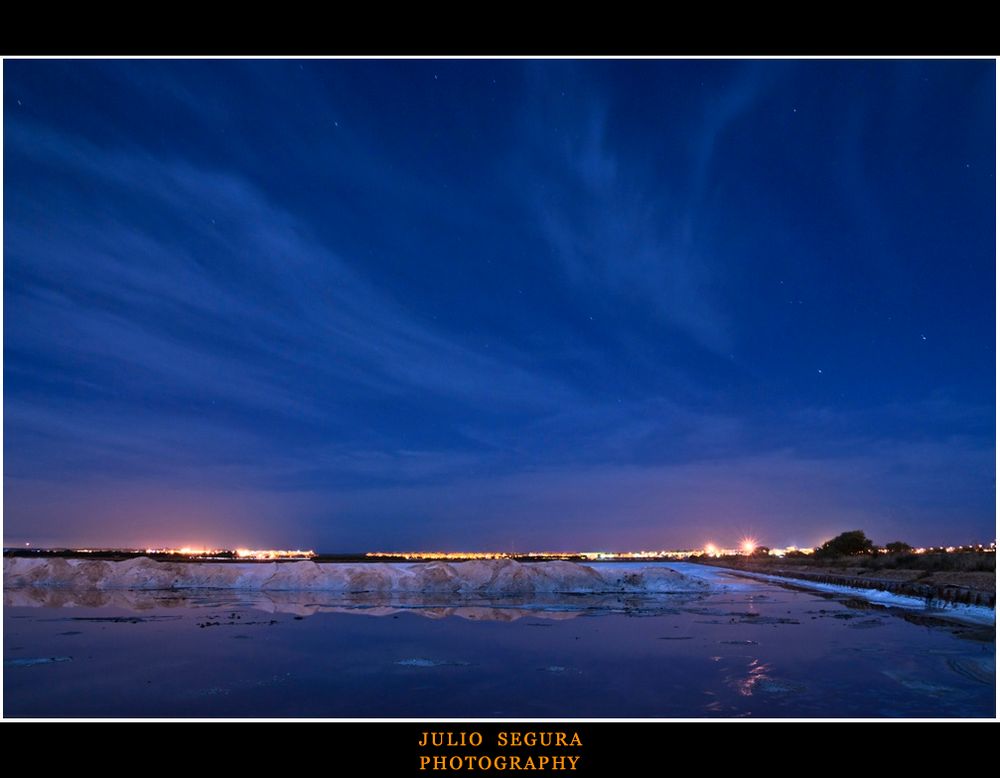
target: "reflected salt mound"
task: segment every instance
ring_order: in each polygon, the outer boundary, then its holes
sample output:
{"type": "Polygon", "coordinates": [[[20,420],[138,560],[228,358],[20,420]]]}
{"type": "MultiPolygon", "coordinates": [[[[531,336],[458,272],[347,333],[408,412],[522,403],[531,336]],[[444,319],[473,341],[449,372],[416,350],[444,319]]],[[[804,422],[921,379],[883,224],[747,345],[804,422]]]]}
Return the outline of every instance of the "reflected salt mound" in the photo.
{"type": "Polygon", "coordinates": [[[661,566],[625,570],[612,568],[601,571],[585,565],[563,561],[523,563],[512,560],[477,560],[451,564],[442,562],[407,564],[379,563],[319,563],[311,561],[259,563],[198,562],[162,562],[142,557],[117,562],[85,559],[5,557],[4,562],[4,588],[37,587],[108,590],[126,589],[149,590],[213,589],[264,591],[325,591],[345,593],[422,593],[495,595],[504,596],[536,594],[666,593],[706,591],[710,586],[702,580],[661,566]]]}
{"type": "Polygon", "coordinates": [[[172,590],[88,590],[34,586],[4,589],[4,607],[83,608],[111,608],[136,612],[175,608],[179,609],[200,608],[204,609],[251,608],[262,612],[307,617],[319,613],[347,613],[380,617],[410,613],[433,619],[456,617],[477,621],[513,621],[526,617],[553,620],[564,620],[586,615],[617,613],[635,616],[670,615],[699,597],[700,593],[636,595],[608,594],[548,594],[502,597],[468,595],[357,593],[273,591],[227,591],[200,589],[172,590]]]}
{"type": "Polygon", "coordinates": [[[676,612],[677,606],[712,589],[706,581],[663,567],[600,570],[584,565],[562,561],[522,563],[511,560],[478,560],[460,563],[372,564],[317,563],[312,561],[262,563],[162,562],[142,557],[119,562],[55,558],[4,558],[4,603],[12,607],[115,607],[135,611],[175,607],[220,607],[245,606],[268,612],[306,616],[321,612],[350,612],[384,617],[410,611],[432,619],[456,616],[470,620],[511,621],[529,615],[549,619],[567,619],[590,612],[653,615],[676,612]]]}

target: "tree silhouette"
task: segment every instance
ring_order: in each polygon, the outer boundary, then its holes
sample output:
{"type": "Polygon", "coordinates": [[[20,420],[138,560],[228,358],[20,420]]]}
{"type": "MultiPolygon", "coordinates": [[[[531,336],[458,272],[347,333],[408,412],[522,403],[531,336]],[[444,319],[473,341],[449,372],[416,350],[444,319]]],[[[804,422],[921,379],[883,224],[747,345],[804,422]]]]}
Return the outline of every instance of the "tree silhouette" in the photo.
{"type": "Polygon", "coordinates": [[[815,551],[815,556],[820,557],[848,556],[872,553],[874,549],[872,541],[860,530],[855,530],[842,533],[834,538],[827,541],[815,551]]]}

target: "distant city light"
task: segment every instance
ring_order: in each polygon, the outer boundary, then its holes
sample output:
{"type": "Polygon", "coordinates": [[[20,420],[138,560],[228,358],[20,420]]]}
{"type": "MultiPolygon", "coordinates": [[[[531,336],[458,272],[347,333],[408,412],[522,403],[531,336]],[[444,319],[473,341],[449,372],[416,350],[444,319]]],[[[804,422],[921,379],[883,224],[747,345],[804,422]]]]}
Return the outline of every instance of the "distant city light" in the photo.
{"type": "MultiPolygon", "coordinates": [[[[234,556],[239,559],[258,560],[297,559],[309,559],[316,556],[315,552],[311,550],[254,550],[242,548],[236,550],[200,548],[185,546],[180,548],[145,548],[145,554],[186,556],[198,558],[224,558],[234,556]]],[[[89,549],[77,549],[89,553],[94,553],[89,549]]]]}
{"type": "Polygon", "coordinates": [[[299,558],[306,559],[316,556],[315,552],[311,550],[253,550],[241,548],[235,551],[236,556],[241,559],[276,559],[299,558]]]}
{"type": "MultiPolygon", "coordinates": [[[[737,547],[721,547],[714,543],[707,543],[700,549],[613,551],[563,551],[553,552],[535,551],[515,552],[493,551],[385,551],[367,552],[364,556],[374,559],[417,561],[515,560],[618,561],[643,560],[683,560],[694,557],[724,558],[742,555],[753,556],[761,547],[757,538],[744,537],[737,547]]],[[[319,556],[314,550],[201,548],[192,546],[149,548],[34,548],[27,541],[24,545],[33,554],[68,551],[80,554],[122,554],[187,557],[193,559],[264,561],[289,560],[310,560],[319,556]]],[[[912,554],[976,553],[995,554],[996,546],[995,541],[988,545],[971,543],[964,546],[919,547],[911,549],[912,554]]],[[[772,557],[811,555],[816,549],[792,546],[767,548],[766,554],[772,557]]],[[[5,547],[4,551],[18,553],[15,549],[5,547]]],[[[878,548],[879,553],[887,553],[886,548],[878,548]]]]}
{"type": "MultiPolygon", "coordinates": [[[[508,552],[486,551],[464,552],[424,551],[368,552],[365,556],[370,558],[415,561],[455,561],[485,559],[563,559],[568,560],[581,559],[589,561],[615,561],[669,559],[680,560],[698,556],[714,558],[721,558],[741,555],[752,555],[759,547],[759,541],[752,538],[745,538],[738,547],[723,548],[713,543],[707,543],[700,549],[623,551],[545,552],[508,552]]],[[[783,548],[774,548],[767,551],[770,556],[782,557],[790,553],[810,556],[815,549],[790,546],[783,548]]]]}
{"type": "Polygon", "coordinates": [[[809,548],[799,548],[794,545],[783,548],[773,548],[768,551],[768,555],[771,556],[781,558],[790,554],[803,555],[811,555],[815,549],[809,548]]]}

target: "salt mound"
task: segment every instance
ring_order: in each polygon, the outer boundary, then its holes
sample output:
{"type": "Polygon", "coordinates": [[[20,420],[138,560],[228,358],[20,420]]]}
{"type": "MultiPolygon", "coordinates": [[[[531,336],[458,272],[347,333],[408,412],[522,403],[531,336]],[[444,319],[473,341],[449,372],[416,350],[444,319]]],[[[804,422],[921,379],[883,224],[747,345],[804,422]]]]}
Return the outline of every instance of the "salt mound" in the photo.
{"type": "Polygon", "coordinates": [[[81,559],[5,557],[4,562],[4,588],[49,587],[82,590],[154,590],[217,589],[263,591],[323,591],[347,593],[429,593],[475,595],[579,594],[620,592],[637,593],[695,592],[706,589],[708,584],[665,567],[649,567],[625,572],[609,569],[605,571],[572,562],[558,561],[522,563],[512,560],[477,560],[452,564],[441,562],[406,564],[374,563],[318,563],[311,561],[257,563],[199,562],[160,562],[144,557],[118,562],[81,559]]]}

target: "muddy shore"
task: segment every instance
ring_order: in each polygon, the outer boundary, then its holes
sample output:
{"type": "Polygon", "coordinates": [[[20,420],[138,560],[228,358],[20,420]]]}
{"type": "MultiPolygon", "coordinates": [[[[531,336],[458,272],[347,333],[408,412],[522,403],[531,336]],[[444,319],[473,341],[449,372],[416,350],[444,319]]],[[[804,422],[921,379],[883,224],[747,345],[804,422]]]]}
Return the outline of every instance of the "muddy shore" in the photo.
{"type": "Polygon", "coordinates": [[[995,573],[983,571],[931,571],[915,569],[873,569],[843,565],[807,565],[760,559],[740,558],[733,560],[714,560],[710,563],[737,571],[746,571],[821,583],[879,590],[944,602],[995,607],[996,594],[995,573]]]}

